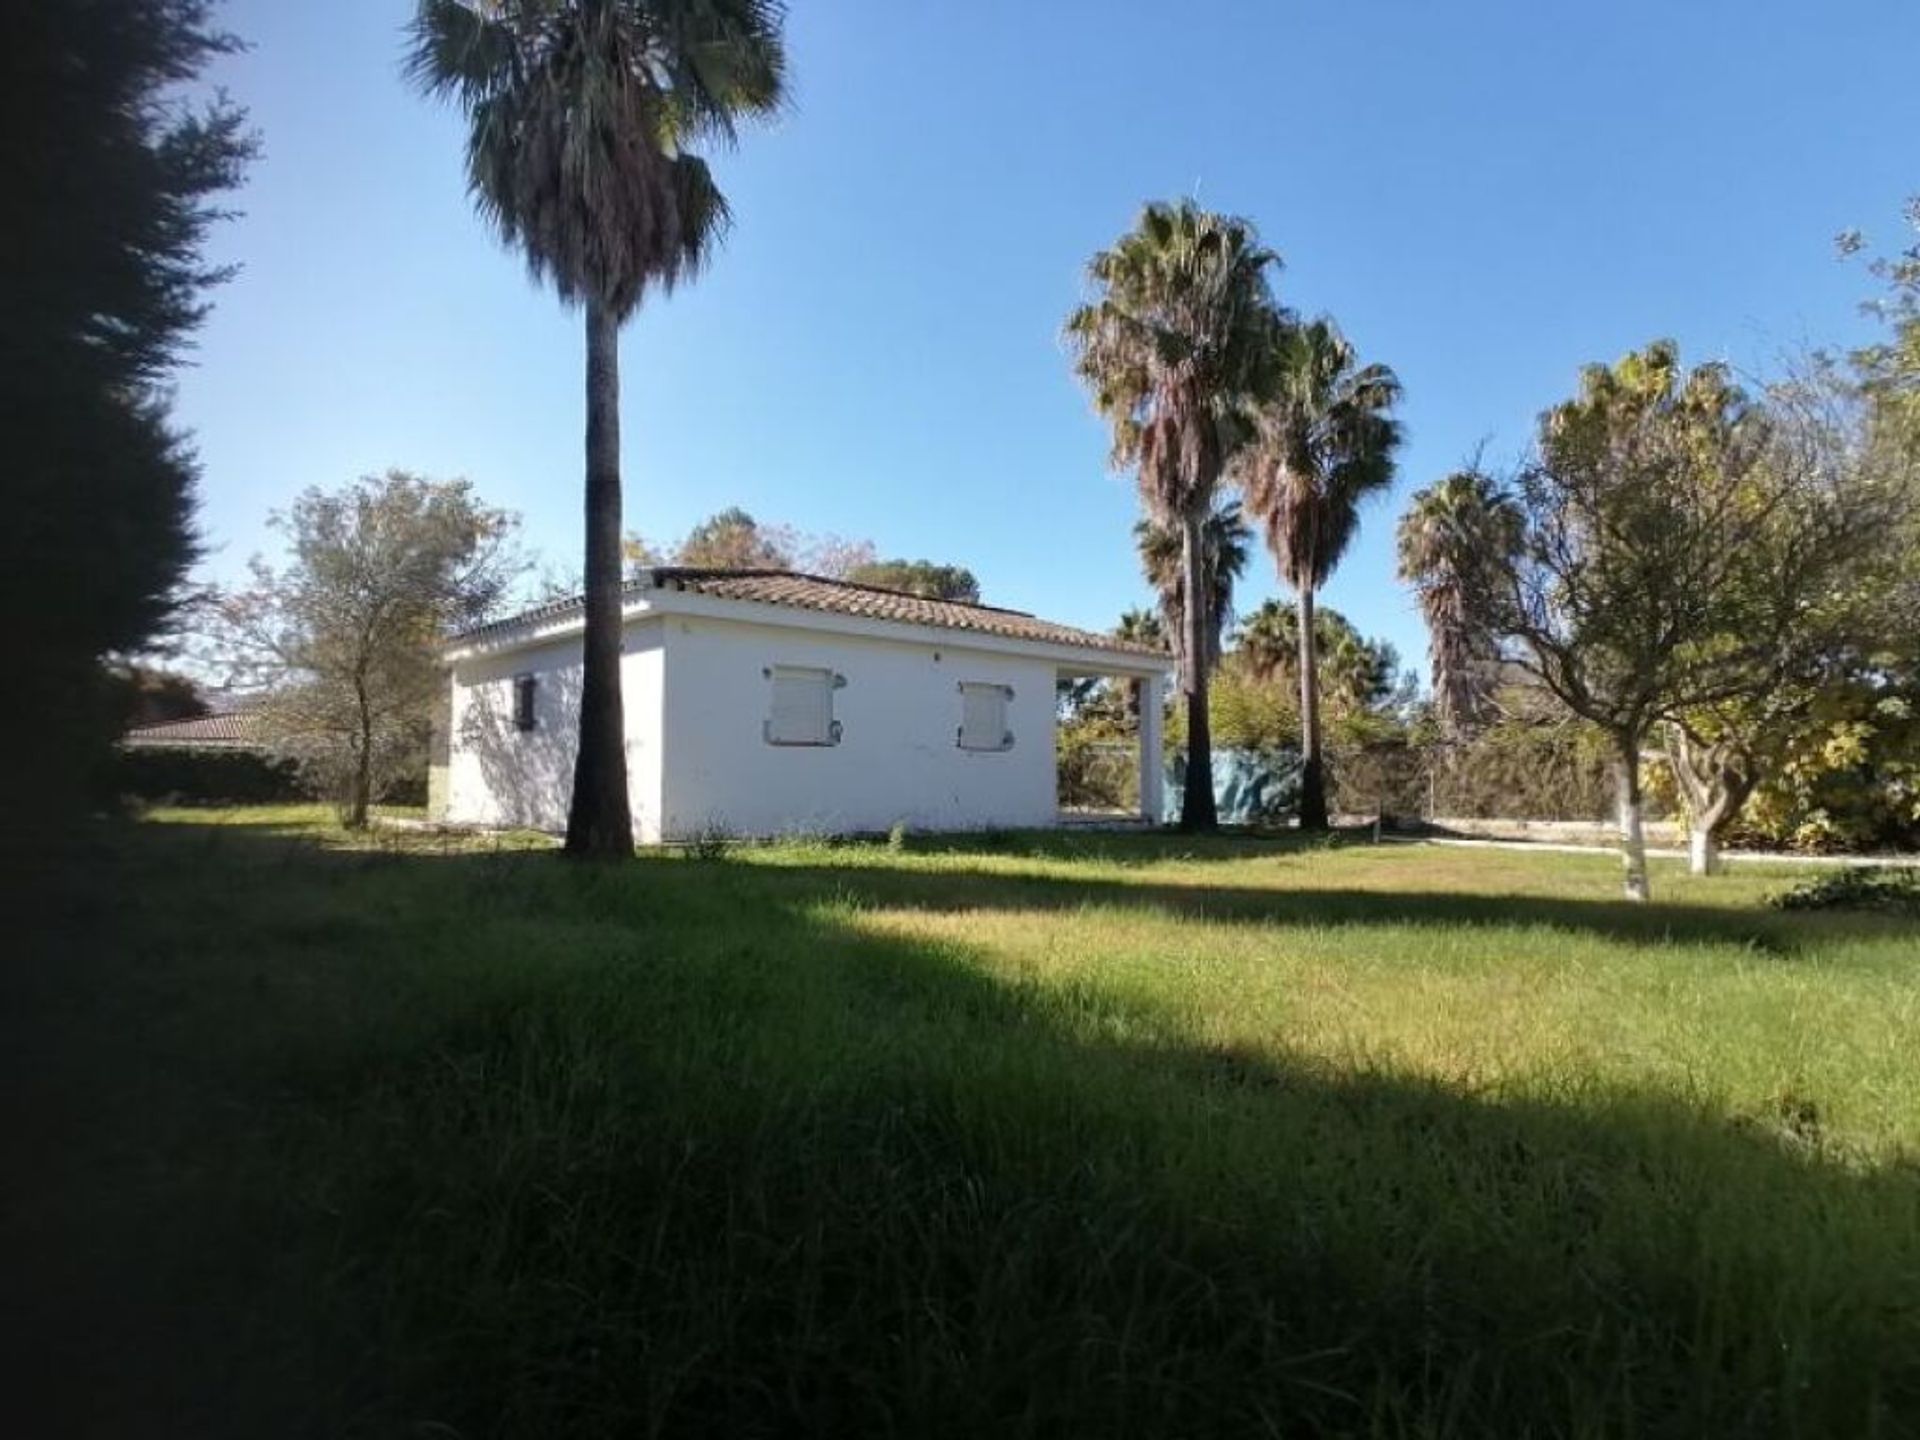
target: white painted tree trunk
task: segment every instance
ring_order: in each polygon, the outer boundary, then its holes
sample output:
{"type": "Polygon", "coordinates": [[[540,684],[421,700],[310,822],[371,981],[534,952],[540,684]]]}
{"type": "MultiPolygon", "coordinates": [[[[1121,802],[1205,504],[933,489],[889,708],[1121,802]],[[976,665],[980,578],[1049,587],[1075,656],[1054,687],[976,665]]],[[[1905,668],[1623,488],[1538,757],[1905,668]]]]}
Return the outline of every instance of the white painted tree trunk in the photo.
{"type": "Polygon", "coordinates": [[[1642,904],[1651,898],[1646,856],[1642,801],[1639,782],[1637,744],[1623,747],[1627,752],[1617,761],[1616,772],[1618,789],[1619,821],[1624,867],[1624,894],[1628,900],[1642,904]]]}
{"type": "Polygon", "coordinates": [[[1680,725],[1668,726],[1666,754],[1685,801],[1689,827],[1689,857],[1691,874],[1709,877],[1723,872],[1720,850],[1720,834],[1740,812],[1755,786],[1758,767],[1752,754],[1727,741],[1704,747],[1696,743],[1680,725]]]}
{"type": "Polygon", "coordinates": [[[1697,876],[1711,876],[1722,872],[1719,841],[1712,828],[1696,823],[1690,827],[1689,854],[1690,872],[1697,876]]]}

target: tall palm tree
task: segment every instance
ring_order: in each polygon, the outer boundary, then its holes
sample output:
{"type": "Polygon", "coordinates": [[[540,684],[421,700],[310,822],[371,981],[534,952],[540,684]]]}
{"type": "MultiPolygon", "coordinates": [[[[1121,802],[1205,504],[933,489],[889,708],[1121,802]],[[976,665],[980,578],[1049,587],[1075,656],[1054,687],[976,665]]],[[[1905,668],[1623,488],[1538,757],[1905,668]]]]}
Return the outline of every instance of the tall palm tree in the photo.
{"type": "Polygon", "coordinates": [[[1262,527],[1280,576],[1297,594],[1302,763],[1301,828],[1324,831],[1328,823],[1314,616],[1316,594],[1340,561],[1358,528],[1360,502],[1391,485],[1402,428],[1391,414],[1402,388],[1392,371],[1383,365],[1359,365],[1352,347],[1329,319],[1302,324],[1278,324],[1270,331],[1271,378],[1259,417],[1257,440],[1245,452],[1237,469],[1248,511],[1262,527]]]}
{"type": "Polygon", "coordinates": [[[1148,518],[1181,536],[1182,651],[1192,662],[1181,667],[1189,739],[1182,827],[1207,830],[1216,826],[1207,707],[1209,660],[1203,532],[1227,467],[1250,433],[1252,395],[1259,378],[1263,339],[1275,310],[1266,272],[1279,263],[1248,222],[1211,213],[1185,202],[1145,206],[1137,226],[1091,260],[1088,271],[1098,297],[1071,313],[1065,328],[1077,371],[1112,430],[1114,466],[1135,469],[1148,518]]]}
{"type": "Polygon", "coordinates": [[[1443,729],[1451,735],[1469,731],[1486,722],[1492,707],[1491,689],[1498,675],[1498,653],[1475,616],[1474,577],[1478,566],[1492,556],[1512,550],[1518,522],[1505,495],[1491,478],[1472,469],[1456,472],[1413,496],[1399,523],[1397,537],[1399,577],[1414,586],[1430,637],[1430,673],[1437,714],[1443,729]]]}
{"type": "Polygon", "coordinates": [[[419,0],[407,70],[425,93],[457,103],[469,122],[466,157],[469,187],[480,214],[524,256],[536,281],[551,282],[563,303],[584,309],[586,344],[585,626],[579,741],[565,850],[573,856],[620,856],[632,853],[621,691],[621,487],[619,465],[618,332],[650,290],[668,290],[700,270],[729,221],[728,207],[706,164],[690,147],[705,142],[731,143],[740,120],[775,111],[783,99],[785,69],[782,0],[419,0]]]}

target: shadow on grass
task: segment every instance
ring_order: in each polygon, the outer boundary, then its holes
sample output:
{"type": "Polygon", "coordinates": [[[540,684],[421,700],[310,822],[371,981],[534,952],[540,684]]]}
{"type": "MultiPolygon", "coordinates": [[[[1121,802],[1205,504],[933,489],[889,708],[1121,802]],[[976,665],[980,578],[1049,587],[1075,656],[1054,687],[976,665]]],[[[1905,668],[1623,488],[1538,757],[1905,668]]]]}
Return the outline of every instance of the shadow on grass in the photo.
{"type": "Polygon", "coordinates": [[[991,853],[1054,860],[1093,860],[1126,865],[1181,861],[1235,861],[1299,856],[1372,843],[1371,827],[1333,830],[1322,834],[1305,834],[1292,830],[1229,827],[1210,835],[1194,835],[1167,828],[1142,829],[1068,825],[1048,830],[986,831],[911,835],[906,846],[911,852],[924,854],[991,853]]]}
{"type": "MultiPolygon", "coordinates": [[[[960,948],[855,931],[817,902],[855,892],[872,904],[1064,909],[1140,888],[992,876],[655,861],[596,871],[524,854],[329,854],[300,841],[180,828],[121,836],[109,861],[122,903],[109,928],[68,912],[43,952],[65,968],[9,977],[7,1017],[36,1036],[13,1103],[85,1130],[72,1152],[19,1156],[54,1191],[37,1203],[41,1334],[17,1354],[75,1432],[272,1434],[632,1435],[1898,1434],[1920,1413],[1920,1184],[1909,1167],[1856,1170],[1825,1156],[1815,1117],[1786,1111],[1735,1124],[1662,1095],[1578,1090],[1566,1101],[1477,1099],[1428,1083],[1213,1048],[1094,989],[1042,993],[994,981],[960,948]]],[[[1482,924],[1441,897],[1366,895],[1349,917],[1482,924]]],[[[1193,897],[1145,887],[1168,914],[1193,897]]],[[[1319,924],[1341,896],[1301,901],[1319,924]]]]}

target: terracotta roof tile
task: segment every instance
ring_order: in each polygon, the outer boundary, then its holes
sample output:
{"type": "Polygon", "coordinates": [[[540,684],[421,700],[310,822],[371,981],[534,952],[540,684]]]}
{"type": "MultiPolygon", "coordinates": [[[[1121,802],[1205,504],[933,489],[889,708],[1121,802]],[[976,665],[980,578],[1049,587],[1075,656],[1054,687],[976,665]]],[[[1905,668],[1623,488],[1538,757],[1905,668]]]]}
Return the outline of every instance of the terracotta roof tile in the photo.
{"type": "Polygon", "coordinates": [[[257,744],[257,716],[243,712],[217,714],[141,727],[127,732],[123,743],[132,746],[188,747],[236,747],[257,744]]]}
{"type": "MultiPolygon", "coordinates": [[[[672,590],[724,599],[969,632],[1021,640],[1163,658],[1165,650],[1042,620],[1026,612],[929,598],[904,592],[785,570],[729,570],[682,567],[655,567],[624,592],[631,599],[655,590],[672,590]]],[[[508,619],[467,632],[462,639],[494,634],[527,621],[556,617],[577,610],[583,602],[575,598],[546,604],[508,619]]]]}

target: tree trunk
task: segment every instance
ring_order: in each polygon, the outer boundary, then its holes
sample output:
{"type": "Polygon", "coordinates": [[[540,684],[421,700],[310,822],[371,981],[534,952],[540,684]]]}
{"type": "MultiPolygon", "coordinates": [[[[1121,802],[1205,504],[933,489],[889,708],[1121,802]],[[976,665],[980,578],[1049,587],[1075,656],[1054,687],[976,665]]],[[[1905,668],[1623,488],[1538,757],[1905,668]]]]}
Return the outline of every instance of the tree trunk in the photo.
{"type": "Polygon", "coordinates": [[[1624,867],[1624,894],[1631,901],[1643,903],[1650,899],[1650,887],[1647,867],[1641,795],[1639,742],[1637,736],[1617,737],[1616,780],[1618,791],[1619,821],[1624,867]]]}
{"type": "Polygon", "coordinates": [[[1315,594],[1311,588],[1303,586],[1299,592],[1298,619],[1298,656],[1302,763],[1299,824],[1301,830],[1323,832],[1330,828],[1320,722],[1315,627],[1315,594]]]}
{"type": "Polygon", "coordinates": [[[1759,767],[1755,756],[1727,739],[1704,747],[1690,737],[1682,726],[1669,725],[1665,752],[1684,799],[1689,823],[1689,858],[1691,874],[1702,876],[1721,874],[1720,847],[1723,833],[1738,816],[1755,787],[1759,767]]]}
{"type": "Polygon", "coordinates": [[[1217,830],[1218,820],[1213,787],[1210,723],[1208,696],[1207,591],[1201,514],[1195,513],[1183,517],[1183,618],[1185,661],[1183,681],[1187,709],[1188,739],[1185,781],[1182,802],[1181,828],[1187,832],[1217,830]]]}
{"type": "Polygon", "coordinates": [[[632,856],[633,840],[624,747],[624,718],[621,687],[622,623],[621,486],[619,464],[618,320],[602,302],[591,300],[587,304],[585,547],[585,624],[578,748],[565,848],[567,855],[580,858],[616,858],[632,856]]]}
{"type": "Polygon", "coordinates": [[[361,830],[367,828],[371,801],[371,781],[372,721],[364,681],[356,679],[358,741],[352,774],[349,779],[343,826],[351,830],[361,830]]]}
{"type": "Polygon", "coordinates": [[[1689,861],[1690,873],[1697,876],[1709,876],[1721,874],[1723,867],[1720,857],[1719,838],[1712,826],[1704,824],[1697,819],[1690,825],[1689,846],[1689,861]]]}

